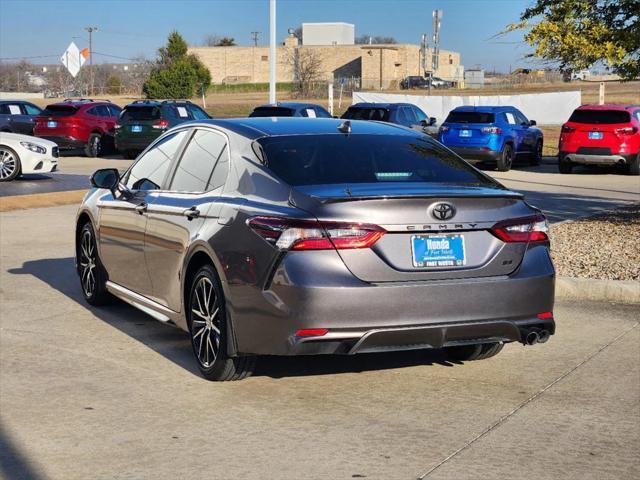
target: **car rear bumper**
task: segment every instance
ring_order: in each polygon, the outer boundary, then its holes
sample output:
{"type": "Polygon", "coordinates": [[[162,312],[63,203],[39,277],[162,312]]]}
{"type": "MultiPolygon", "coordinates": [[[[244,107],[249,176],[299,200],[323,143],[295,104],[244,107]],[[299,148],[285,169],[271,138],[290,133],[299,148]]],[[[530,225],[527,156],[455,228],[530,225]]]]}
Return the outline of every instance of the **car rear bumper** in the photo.
{"type": "Polygon", "coordinates": [[[594,154],[572,153],[561,152],[559,158],[563,158],[568,160],[573,163],[582,164],[602,165],[629,164],[636,158],[636,154],[614,154],[606,155],[594,154]]]}
{"type": "Polygon", "coordinates": [[[132,139],[124,137],[124,138],[116,136],[115,139],[115,146],[118,151],[123,152],[129,150],[142,151],[156,139],[160,134],[153,137],[149,137],[132,139]]]}
{"type": "Polygon", "coordinates": [[[447,147],[466,160],[487,161],[497,161],[501,154],[501,151],[497,150],[492,150],[486,147],[463,147],[447,146],[447,147]]]}
{"type": "Polygon", "coordinates": [[[547,246],[537,245],[527,250],[522,263],[512,275],[439,281],[368,283],[356,279],[338,257],[336,262],[331,256],[332,252],[323,252],[323,267],[310,275],[310,265],[306,262],[284,260],[276,271],[272,283],[262,292],[262,299],[251,301],[245,288],[239,296],[232,293],[228,299],[238,351],[242,353],[288,355],[321,354],[348,354],[378,351],[435,348],[457,344],[522,341],[524,332],[531,328],[540,328],[555,333],[553,318],[540,320],[537,314],[553,311],[555,275],[547,246]],[[297,335],[301,329],[328,329],[326,334],[313,336],[297,335]]]}
{"type": "Polygon", "coordinates": [[[42,138],[56,143],[60,149],[75,149],[84,148],[87,143],[74,137],[66,136],[58,136],[38,135],[39,138],[42,138]]]}

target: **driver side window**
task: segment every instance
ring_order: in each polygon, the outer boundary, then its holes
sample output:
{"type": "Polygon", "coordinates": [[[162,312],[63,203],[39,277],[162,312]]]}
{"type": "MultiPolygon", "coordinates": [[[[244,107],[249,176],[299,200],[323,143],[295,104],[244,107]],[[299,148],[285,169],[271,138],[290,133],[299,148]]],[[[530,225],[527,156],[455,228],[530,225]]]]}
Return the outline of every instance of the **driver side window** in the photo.
{"type": "Polygon", "coordinates": [[[184,130],[168,136],[158,143],[138,160],[128,172],[125,184],[128,188],[134,190],[148,190],[161,189],[172,162],[184,141],[189,131],[184,130]]]}

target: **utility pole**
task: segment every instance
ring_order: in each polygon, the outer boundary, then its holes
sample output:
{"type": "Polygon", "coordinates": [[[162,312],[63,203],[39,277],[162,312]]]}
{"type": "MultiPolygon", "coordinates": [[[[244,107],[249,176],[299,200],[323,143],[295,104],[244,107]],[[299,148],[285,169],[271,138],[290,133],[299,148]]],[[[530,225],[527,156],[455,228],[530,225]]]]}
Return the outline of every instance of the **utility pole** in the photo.
{"type": "Polygon", "coordinates": [[[258,46],[258,42],[259,36],[261,32],[260,32],[255,31],[251,32],[252,39],[254,43],[255,48],[256,47],[258,46]]]}
{"type": "Polygon", "coordinates": [[[94,77],[93,64],[92,59],[93,61],[92,38],[92,34],[94,31],[98,31],[98,27],[85,27],[85,29],[89,34],[89,56],[90,78],[91,91],[90,95],[93,96],[94,92],[94,77]]]}
{"type": "Polygon", "coordinates": [[[270,42],[269,59],[270,63],[269,82],[269,104],[276,104],[276,26],[276,0],[270,0],[270,42]]]}

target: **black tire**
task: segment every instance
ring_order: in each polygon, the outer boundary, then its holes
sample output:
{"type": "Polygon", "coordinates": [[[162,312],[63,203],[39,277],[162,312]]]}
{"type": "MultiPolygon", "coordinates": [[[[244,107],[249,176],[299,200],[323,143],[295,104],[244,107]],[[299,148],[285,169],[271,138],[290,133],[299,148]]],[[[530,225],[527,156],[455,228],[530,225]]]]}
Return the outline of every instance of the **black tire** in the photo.
{"type": "Polygon", "coordinates": [[[77,265],[83,296],[90,305],[98,306],[110,303],[113,298],[106,288],[107,274],[100,260],[97,249],[95,232],[91,223],[88,222],[83,225],[78,239],[76,248],[78,265],[77,265]]]}
{"type": "Polygon", "coordinates": [[[543,141],[539,139],[536,145],[535,150],[531,158],[530,163],[531,166],[537,166],[541,164],[543,153],[543,141]]]}
{"type": "Polygon", "coordinates": [[[497,161],[497,169],[500,171],[509,171],[513,164],[513,159],[514,155],[513,146],[510,144],[505,144],[502,151],[500,156],[497,161]]]}
{"type": "Polygon", "coordinates": [[[230,357],[227,353],[227,319],[224,295],[214,268],[210,265],[204,265],[195,274],[189,288],[188,302],[185,308],[193,352],[202,375],[208,380],[215,381],[228,381],[244,379],[253,372],[255,361],[255,356],[244,356],[230,357]]]}
{"type": "Polygon", "coordinates": [[[572,171],[573,167],[573,163],[565,156],[559,158],[559,169],[560,173],[565,174],[570,174],[572,171]]]}
{"type": "Polygon", "coordinates": [[[485,344],[480,344],[464,345],[452,347],[447,347],[444,349],[445,353],[449,359],[457,361],[471,361],[480,360],[492,357],[498,354],[503,349],[504,345],[503,343],[489,343],[485,344]]]}
{"type": "Polygon", "coordinates": [[[629,175],[637,176],[640,175],[640,152],[639,152],[634,160],[632,160],[627,169],[629,175]]]}
{"type": "Polygon", "coordinates": [[[4,145],[0,145],[0,182],[5,182],[12,181],[20,175],[21,171],[21,165],[19,156],[14,150],[9,147],[4,145]]]}
{"type": "Polygon", "coordinates": [[[87,143],[85,147],[85,153],[87,157],[94,158],[98,157],[102,151],[102,135],[98,133],[92,133],[89,137],[87,143]]]}

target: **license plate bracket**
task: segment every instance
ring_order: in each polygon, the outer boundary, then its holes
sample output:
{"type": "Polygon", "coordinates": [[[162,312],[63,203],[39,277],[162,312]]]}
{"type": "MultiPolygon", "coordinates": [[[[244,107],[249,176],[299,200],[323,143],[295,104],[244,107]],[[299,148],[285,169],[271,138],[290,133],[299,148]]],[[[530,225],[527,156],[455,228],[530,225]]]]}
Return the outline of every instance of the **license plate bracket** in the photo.
{"type": "Polygon", "coordinates": [[[463,234],[427,234],[423,235],[413,235],[411,238],[412,262],[414,267],[418,268],[463,267],[466,263],[466,255],[463,234]]]}
{"type": "Polygon", "coordinates": [[[592,140],[601,140],[603,137],[603,133],[599,131],[590,131],[588,135],[589,139],[592,140]]]}
{"type": "Polygon", "coordinates": [[[56,128],[57,126],[57,122],[55,121],[48,121],[47,123],[47,127],[50,128],[56,128]]]}
{"type": "Polygon", "coordinates": [[[472,134],[471,130],[465,129],[461,129],[459,132],[459,136],[461,137],[468,138],[472,136],[472,134]]]}
{"type": "Polygon", "coordinates": [[[140,125],[132,125],[131,128],[131,132],[135,133],[139,133],[142,132],[142,126],[140,125]]]}

